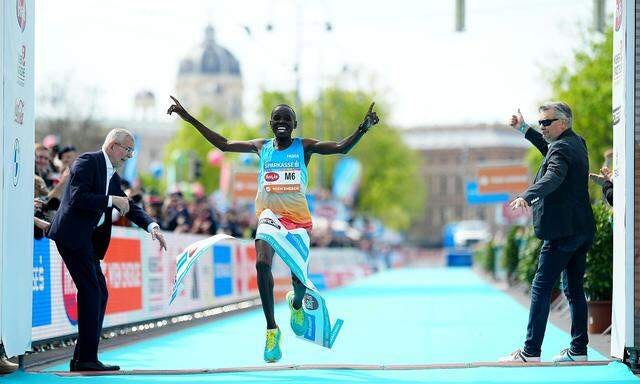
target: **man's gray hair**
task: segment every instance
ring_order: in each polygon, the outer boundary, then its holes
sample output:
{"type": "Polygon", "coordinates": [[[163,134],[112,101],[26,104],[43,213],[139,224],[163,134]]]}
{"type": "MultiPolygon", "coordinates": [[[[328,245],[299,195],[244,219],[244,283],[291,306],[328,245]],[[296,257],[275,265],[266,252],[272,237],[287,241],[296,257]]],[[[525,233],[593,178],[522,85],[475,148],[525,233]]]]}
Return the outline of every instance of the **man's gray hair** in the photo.
{"type": "Polygon", "coordinates": [[[540,112],[549,110],[553,110],[555,118],[565,120],[567,123],[567,128],[572,128],[572,111],[568,104],[561,102],[547,102],[538,107],[538,111],[540,112]]]}
{"type": "Polygon", "coordinates": [[[104,143],[102,147],[105,151],[109,144],[116,142],[122,145],[122,141],[127,137],[130,137],[133,141],[134,139],[133,133],[128,130],[123,128],[115,128],[110,131],[107,135],[105,139],[104,143]]]}

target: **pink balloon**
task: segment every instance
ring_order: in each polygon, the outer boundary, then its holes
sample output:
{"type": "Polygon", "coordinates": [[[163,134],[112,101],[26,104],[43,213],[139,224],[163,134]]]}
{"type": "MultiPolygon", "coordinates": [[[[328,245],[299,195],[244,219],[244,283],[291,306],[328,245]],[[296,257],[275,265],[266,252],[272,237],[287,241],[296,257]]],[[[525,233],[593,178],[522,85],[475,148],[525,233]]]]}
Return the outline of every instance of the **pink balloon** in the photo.
{"type": "Polygon", "coordinates": [[[221,163],[223,159],[223,153],[217,149],[213,149],[209,151],[207,155],[207,159],[210,165],[215,166],[219,166],[221,163]]]}
{"type": "Polygon", "coordinates": [[[48,134],[50,135],[45,136],[42,143],[45,147],[49,149],[53,147],[57,142],[58,140],[56,136],[52,134],[48,134]]]}

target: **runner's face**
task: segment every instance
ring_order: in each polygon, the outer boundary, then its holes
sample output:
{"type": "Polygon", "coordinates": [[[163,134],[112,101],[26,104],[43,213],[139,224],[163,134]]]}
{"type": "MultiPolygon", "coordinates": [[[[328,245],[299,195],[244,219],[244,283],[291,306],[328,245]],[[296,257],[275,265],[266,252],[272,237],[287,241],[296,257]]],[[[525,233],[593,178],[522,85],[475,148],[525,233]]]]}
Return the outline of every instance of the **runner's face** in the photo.
{"type": "Polygon", "coordinates": [[[295,117],[291,109],[283,106],[277,106],[272,112],[271,116],[270,125],[274,134],[278,138],[290,138],[293,130],[296,126],[296,122],[295,117]]]}

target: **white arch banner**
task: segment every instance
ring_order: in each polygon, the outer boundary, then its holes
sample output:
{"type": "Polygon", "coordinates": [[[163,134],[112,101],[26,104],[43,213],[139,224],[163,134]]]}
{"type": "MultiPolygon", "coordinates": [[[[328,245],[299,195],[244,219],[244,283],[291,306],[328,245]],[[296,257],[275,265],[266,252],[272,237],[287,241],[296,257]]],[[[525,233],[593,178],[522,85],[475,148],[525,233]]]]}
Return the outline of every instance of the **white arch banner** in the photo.
{"type": "Polygon", "coordinates": [[[634,220],[633,215],[634,201],[634,100],[635,17],[635,0],[616,0],[616,9],[613,22],[614,33],[613,44],[613,90],[612,94],[614,165],[614,217],[613,274],[612,323],[611,355],[623,359],[625,347],[634,347],[634,220]]]}
{"type": "Polygon", "coordinates": [[[2,110],[2,183],[0,233],[0,283],[0,336],[6,352],[10,356],[21,354],[30,349],[31,341],[32,309],[31,304],[32,299],[33,217],[34,123],[34,0],[4,0],[2,8],[2,64],[3,89],[2,110]]]}

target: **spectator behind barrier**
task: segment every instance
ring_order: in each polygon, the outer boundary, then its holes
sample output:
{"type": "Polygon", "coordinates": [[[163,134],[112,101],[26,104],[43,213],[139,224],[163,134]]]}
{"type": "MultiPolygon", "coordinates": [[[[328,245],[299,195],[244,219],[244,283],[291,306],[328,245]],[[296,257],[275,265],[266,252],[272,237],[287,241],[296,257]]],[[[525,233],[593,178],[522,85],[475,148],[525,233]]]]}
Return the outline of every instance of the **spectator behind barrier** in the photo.
{"type": "Polygon", "coordinates": [[[35,143],[35,174],[41,177],[45,182],[47,188],[53,188],[54,180],[52,176],[53,171],[51,167],[51,159],[49,150],[43,145],[39,143],[35,143]]]}
{"type": "Polygon", "coordinates": [[[191,219],[181,192],[179,191],[175,191],[170,194],[168,199],[166,199],[162,211],[164,220],[162,228],[166,230],[182,233],[186,233],[190,231],[191,219]]]}

